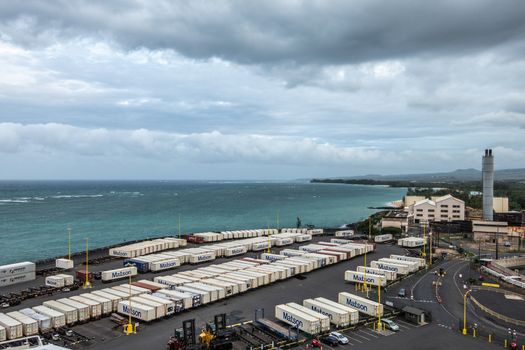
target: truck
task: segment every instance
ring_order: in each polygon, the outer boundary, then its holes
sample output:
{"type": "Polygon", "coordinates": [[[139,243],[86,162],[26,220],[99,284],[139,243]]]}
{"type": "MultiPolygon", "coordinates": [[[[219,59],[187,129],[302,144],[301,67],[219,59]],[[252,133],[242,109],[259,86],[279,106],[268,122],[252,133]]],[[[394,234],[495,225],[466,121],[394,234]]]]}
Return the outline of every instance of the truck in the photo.
{"type": "Polygon", "coordinates": [[[360,312],[374,317],[381,316],[383,315],[383,305],[379,303],[370,300],[359,296],[344,292],[340,292],[338,295],[338,303],[349,306],[356,309],[360,312]]]}

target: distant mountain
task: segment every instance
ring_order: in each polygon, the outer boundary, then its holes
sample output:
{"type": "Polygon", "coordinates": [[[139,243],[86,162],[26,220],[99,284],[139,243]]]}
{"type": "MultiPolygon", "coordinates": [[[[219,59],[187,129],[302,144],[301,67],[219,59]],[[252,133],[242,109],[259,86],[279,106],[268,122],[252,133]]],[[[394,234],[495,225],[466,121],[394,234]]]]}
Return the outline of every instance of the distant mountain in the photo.
{"type": "MultiPolygon", "coordinates": [[[[476,169],[468,168],[470,169],[459,169],[449,172],[436,173],[416,174],[384,175],[377,175],[373,174],[360,176],[348,177],[344,177],[343,179],[359,180],[366,179],[380,181],[404,181],[427,182],[454,182],[477,181],[481,181],[481,171],[476,169]]],[[[495,171],[495,181],[525,181],[525,168],[521,168],[517,169],[504,169],[495,171]]]]}

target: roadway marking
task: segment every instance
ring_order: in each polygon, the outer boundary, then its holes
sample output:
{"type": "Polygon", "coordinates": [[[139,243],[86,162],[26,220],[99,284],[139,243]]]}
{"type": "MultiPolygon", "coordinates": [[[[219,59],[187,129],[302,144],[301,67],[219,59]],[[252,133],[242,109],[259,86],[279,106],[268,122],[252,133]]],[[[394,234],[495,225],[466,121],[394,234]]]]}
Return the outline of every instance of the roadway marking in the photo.
{"type": "Polygon", "coordinates": [[[357,342],[362,344],[363,342],[361,340],[357,339],[354,338],[349,335],[346,334],[347,337],[357,342]]]}
{"type": "Polygon", "coordinates": [[[414,325],[401,320],[395,320],[395,322],[401,325],[403,325],[408,328],[414,328],[414,325]]]}
{"type": "Polygon", "coordinates": [[[370,339],[362,335],[355,333],[354,335],[358,336],[368,341],[370,341],[370,339]]]}
{"type": "Polygon", "coordinates": [[[378,336],[371,333],[366,332],[362,329],[359,329],[359,331],[369,336],[371,336],[375,338],[378,338],[378,336]]]}

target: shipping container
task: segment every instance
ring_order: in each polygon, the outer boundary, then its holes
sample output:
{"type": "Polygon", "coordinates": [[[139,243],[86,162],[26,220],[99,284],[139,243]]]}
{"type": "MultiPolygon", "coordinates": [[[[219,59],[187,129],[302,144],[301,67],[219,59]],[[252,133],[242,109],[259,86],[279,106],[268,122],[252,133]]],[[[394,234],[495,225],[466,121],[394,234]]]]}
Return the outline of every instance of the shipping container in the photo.
{"type": "Polygon", "coordinates": [[[211,302],[211,300],[210,293],[208,292],[193,288],[185,286],[179,286],[175,288],[174,289],[174,290],[199,295],[201,296],[201,303],[203,304],[207,304],[211,302]]]}
{"type": "Polygon", "coordinates": [[[65,286],[70,286],[74,284],[74,276],[72,275],[63,274],[59,274],[55,276],[58,277],[60,277],[64,279],[65,286]]]}
{"type": "Polygon", "coordinates": [[[338,293],[338,303],[345,305],[350,306],[356,309],[360,312],[374,317],[383,316],[383,305],[374,301],[355,295],[349,293],[343,292],[338,293]]]}
{"type": "Polygon", "coordinates": [[[330,330],[330,318],[326,315],[319,313],[301,305],[293,302],[285,304],[287,305],[287,306],[297,310],[303,313],[319,319],[321,327],[321,332],[325,332],[330,330]]]}
{"type": "Polygon", "coordinates": [[[278,254],[264,253],[262,254],[261,255],[261,259],[263,259],[269,261],[273,261],[286,259],[286,256],[278,254]]]}
{"type": "Polygon", "coordinates": [[[301,234],[294,237],[295,242],[302,242],[311,241],[312,239],[312,235],[310,234],[301,234]]]}
{"type": "Polygon", "coordinates": [[[18,274],[8,276],[0,277],[0,287],[2,287],[16,284],[35,280],[36,279],[36,275],[34,271],[33,272],[29,272],[18,274]]]}
{"type": "Polygon", "coordinates": [[[408,266],[409,270],[409,272],[416,272],[419,268],[419,264],[418,262],[395,259],[381,258],[380,257],[379,262],[391,263],[408,266]]]}
{"type": "Polygon", "coordinates": [[[136,276],[137,274],[137,268],[135,267],[126,267],[124,268],[116,269],[114,270],[102,271],[102,275],[101,273],[103,283],[104,282],[107,282],[121,279],[126,278],[130,276],[136,276]]]}
{"type": "Polygon", "coordinates": [[[55,263],[56,268],[67,270],[75,268],[74,267],[74,261],[69,259],[57,259],[56,258],[55,263]]]}
{"type": "Polygon", "coordinates": [[[230,282],[230,281],[236,283],[238,287],[239,293],[241,293],[245,292],[251,288],[251,280],[248,279],[240,276],[235,276],[227,274],[228,275],[221,275],[216,277],[217,280],[223,281],[230,282]]]}
{"type": "Polygon", "coordinates": [[[78,322],[78,313],[76,309],[70,306],[54,300],[49,300],[51,301],[45,301],[43,302],[43,306],[44,306],[59,312],[65,315],[65,321],[67,325],[72,325],[78,322]]]}
{"type": "Polygon", "coordinates": [[[6,332],[6,336],[8,340],[16,339],[19,338],[23,337],[23,328],[22,323],[2,313],[0,313],[0,325],[4,327],[6,332]]]}
{"type": "Polygon", "coordinates": [[[146,288],[132,284],[131,285],[126,283],[124,284],[119,285],[119,286],[125,289],[127,289],[131,288],[133,292],[134,291],[141,293],[139,294],[143,294],[145,293],[150,294],[152,293],[151,289],[147,288],[146,288]]]}
{"type": "MultiPolygon", "coordinates": [[[[166,316],[170,316],[183,309],[180,306],[177,310],[176,306],[175,302],[164,297],[161,297],[150,294],[143,294],[138,297],[148,300],[162,304],[164,308],[164,313],[166,316]]],[[[180,301],[180,305],[182,306],[182,301],[180,301]]]]}
{"type": "Polygon", "coordinates": [[[131,305],[133,308],[133,305],[137,303],[143,305],[149,306],[154,308],[155,310],[155,318],[158,319],[166,316],[165,313],[165,308],[164,304],[150,300],[142,298],[141,296],[131,297],[131,305]]]}
{"type": "Polygon", "coordinates": [[[31,262],[21,262],[17,263],[5,265],[0,266],[0,278],[5,277],[9,277],[14,275],[27,274],[25,273],[35,272],[36,268],[35,264],[31,262]]]}
{"type": "Polygon", "coordinates": [[[426,262],[425,259],[421,258],[407,256],[401,255],[390,255],[390,259],[393,259],[406,261],[417,262],[420,268],[424,268],[426,266],[426,262]]]}
{"type": "Polygon", "coordinates": [[[222,299],[226,297],[226,293],[225,293],[224,289],[216,286],[210,285],[200,282],[195,282],[193,283],[187,284],[188,287],[204,291],[210,293],[210,301],[214,301],[222,299]]]}
{"type": "Polygon", "coordinates": [[[329,251],[325,250],[320,250],[322,251],[319,251],[315,254],[321,254],[331,256],[335,258],[336,262],[339,262],[346,259],[347,254],[342,252],[329,251]]]}
{"type": "Polygon", "coordinates": [[[149,322],[155,319],[156,315],[155,308],[149,306],[131,302],[127,300],[119,302],[118,307],[118,313],[128,316],[129,315],[134,318],[145,322],[149,322]]]}
{"type": "Polygon", "coordinates": [[[5,341],[7,338],[6,329],[2,326],[0,326],[0,342],[5,341]]]}
{"type": "Polygon", "coordinates": [[[171,258],[173,259],[169,259],[150,263],[150,270],[154,272],[157,272],[172,269],[180,266],[180,260],[176,258],[171,258]]]}
{"type": "Polygon", "coordinates": [[[257,288],[259,286],[260,286],[268,284],[271,278],[267,275],[259,273],[252,271],[240,270],[235,272],[235,275],[250,277],[251,278],[252,277],[256,279],[257,288]]]}
{"type": "Polygon", "coordinates": [[[328,317],[331,323],[338,327],[344,327],[350,325],[350,314],[344,310],[327,305],[313,299],[307,299],[303,301],[303,306],[315,312],[319,313],[328,317]]]}
{"type": "Polygon", "coordinates": [[[284,268],[289,270],[289,275],[292,276],[293,276],[299,273],[300,268],[296,265],[287,263],[283,260],[273,261],[272,265],[276,266],[280,266],[284,268]]]}
{"type": "MultiPolygon", "coordinates": [[[[82,283],[86,281],[86,271],[84,270],[77,270],[76,273],[76,277],[78,281],[82,282],[82,283]]],[[[91,282],[93,281],[93,274],[92,272],[88,272],[87,275],[87,280],[91,282]]]]}
{"type": "Polygon", "coordinates": [[[90,299],[101,304],[102,308],[102,315],[109,315],[113,310],[112,300],[107,298],[102,297],[95,294],[88,293],[84,293],[79,295],[84,298],[90,299]]]}
{"type": "Polygon", "coordinates": [[[204,253],[199,253],[190,255],[189,259],[189,263],[191,264],[195,264],[203,262],[210,261],[215,259],[215,253],[213,252],[208,252],[204,253]]]}
{"type": "Polygon", "coordinates": [[[105,290],[100,290],[102,291],[94,291],[90,293],[90,294],[99,296],[105,299],[107,299],[111,301],[112,308],[112,312],[116,312],[118,308],[118,302],[125,299],[123,297],[110,293],[105,290]]]}
{"type": "Polygon", "coordinates": [[[123,260],[123,266],[127,267],[131,266],[135,266],[136,267],[138,272],[143,273],[147,273],[150,269],[150,259],[146,258],[149,256],[143,256],[145,257],[136,258],[132,258],[123,260]]]}
{"type": "Polygon", "coordinates": [[[388,263],[379,261],[372,261],[370,264],[371,267],[380,269],[385,270],[396,272],[397,275],[405,275],[409,273],[409,269],[408,266],[399,264],[388,263]]]}
{"type": "Polygon", "coordinates": [[[160,290],[152,295],[160,297],[164,297],[175,302],[178,301],[182,301],[183,305],[183,309],[189,309],[201,305],[201,299],[200,295],[196,296],[193,294],[179,291],[171,290],[160,290]]]}
{"type": "Polygon", "coordinates": [[[28,316],[23,314],[18,311],[13,311],[15,312],[10,312],[6,314],[8,316],[21,323],[22,325],[23,336],[30,336],[35,335],[39,333],[38,321],[35,320],[28,316]]]}
{"type": "Polygon", "coordinates": [[[391,234],[384,234],[380,235],[376,235],[374,238],[374,241],[377,243],[383,243],[388,242],[393,240],[393,235],[391,234]]]}
{"type": "Polygon", "coordinates": [[[345,278],[344,276],[346,282],[359,283],[366,283],[370,285],[383,287],[386,286],[387,282],[386,278],[384,276],[371,274],[370,273],[347,270],[345,272],[345,278]]]}
{"type": "MultiPolygon", "coordinates": [[[[100,291],[109,294],[114,295],[122,299],[122,300],[125,299],[129,298],[130,295],[129,290],[126,292],[117,289],[109,288],[105,288],[100,291]]],[[[98,291],[94,291],[91,293],[95,293],[98,294],[98,291]]]]}
{"type": "Polygon", "coordinates": [[[73,296],[68,299],[74,300],[81,303],[86,305],[89,306],[90,318],[93,319],[97,319],[101,317],[102,315],[102,307],[101,303],[90,299],[79,296],[73,296]]]}
{"type": "Polygon", "coordinates": [[[239,289],[238,282],[230,281],[232,280],[228,281],[219,280],[214,278],[210,278],[210,279],[203,280],[202,283],[208,284],[216,287],[223,288],[225,297],[229,297],[231,296],[239,293],[239,289]]]}
{"type": "Polygon", "coordinates": [[[364,272],[381,276],[385,277],[387,281],[392,281],[396,279],[397,277],[397,273],[393,271],[385,270],[377,268],[370,267],[358,266],[356,271],[360,272],[364,273],[364,272]]]}
{"type": "Polygon", "coordinates": [[[340,231],[336,231],[334,235],[336,236],[334,237],[350,237],[354,235],[354,230],[338,230],[340,231]]]}
{"type": "Polygon", "coordinates": [[[51,318],[48,316],[38,313],[33,310],[29,308],[27,308],[19,310],[19,312],[31,318],[36,321],[37,321],[38,325],[38,328],[40,332],[45,332],[51,329],[52,327],[51,318]]]}
{"type": "MultiPolygon", "coordinates": [[[[66,298],[61,298],[63,299],[58,299],[57,302],[68,306],[75,309],[77,313],[77,318],[78,322],[84,322],[90,320],[90,317],[89,306],[86,305],[74,300],[66,298]]],[[[61,310],[56,310],[59,311],[61,310]]]]}
{"type": "Polygon", "coordinates": [[[339,244],[344,244],[351,243],[352,241],[347,239],[337,238],[333,238],[329,240],[331,241],[329,242],[339,244]]]}
{"type": "Polygon", "coordinates": [[[343,305],[334,301],[321,297],[320,297],[313,299],[316,301],[321,303],[344,311],[349,314],[350,320],[350,324],[353,325],[357,324],[359,321],[359,311],[356,309],[346,305],[343,305]]]}
{"type": "Polygon", "coordinates": [[[34,311],[42,315],[46,316],[50,318],[51,327],[56,329],[57,328],[64,327],[66,324],[66,316],[62,313],[53,309],[47,307],[42,305],[38,306],[36,306],[32,308],[34,311]]]}
{"type": "Polygon", "coordinates": [[[64,278],[56,276],[47,276],[45,279],[45,285],[57,288],[62,288],[65,286],[65,282],[64,278]]]}
{"type": "Polygon", "coordinates": [[[282,304],[275,306],[275,317],[279,320],[284,322],[308,334],[312,335],[316,335],[321,333],[321,326],[319,318],[313,317],[300,311],[286,305],[282,304]]]}
{"type": "Polygon", "coordinates": [[[157,283],[145,280],[140,281],[132,282],[131,285],[137,287],[149,290],[151,294],[152,293],[156,292],[157,290],[165,288],[166,286],[159,283],[157,283]]]}

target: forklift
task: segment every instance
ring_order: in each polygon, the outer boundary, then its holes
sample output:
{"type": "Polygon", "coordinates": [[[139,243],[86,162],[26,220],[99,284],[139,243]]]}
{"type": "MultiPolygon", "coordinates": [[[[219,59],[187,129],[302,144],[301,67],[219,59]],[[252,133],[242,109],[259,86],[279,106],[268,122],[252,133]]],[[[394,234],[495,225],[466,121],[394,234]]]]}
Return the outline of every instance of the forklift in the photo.
{"type": "Polygon", "coordinates": [[[207,349],[214,350],[228,350],[233,349],[233,342],[238,338],[236,332],[233,330],[226,328],[226,314],[219,314],[214,316],[214,324],[206,323],[205,327],[198,336],[198,343],[195,328],[195,319],[184,320],[182,329],[176,329],[174,334],[168,342],[167,346],[167,350],[180,350],[184,349],[191,350],[203,350],[207,349]]]}

